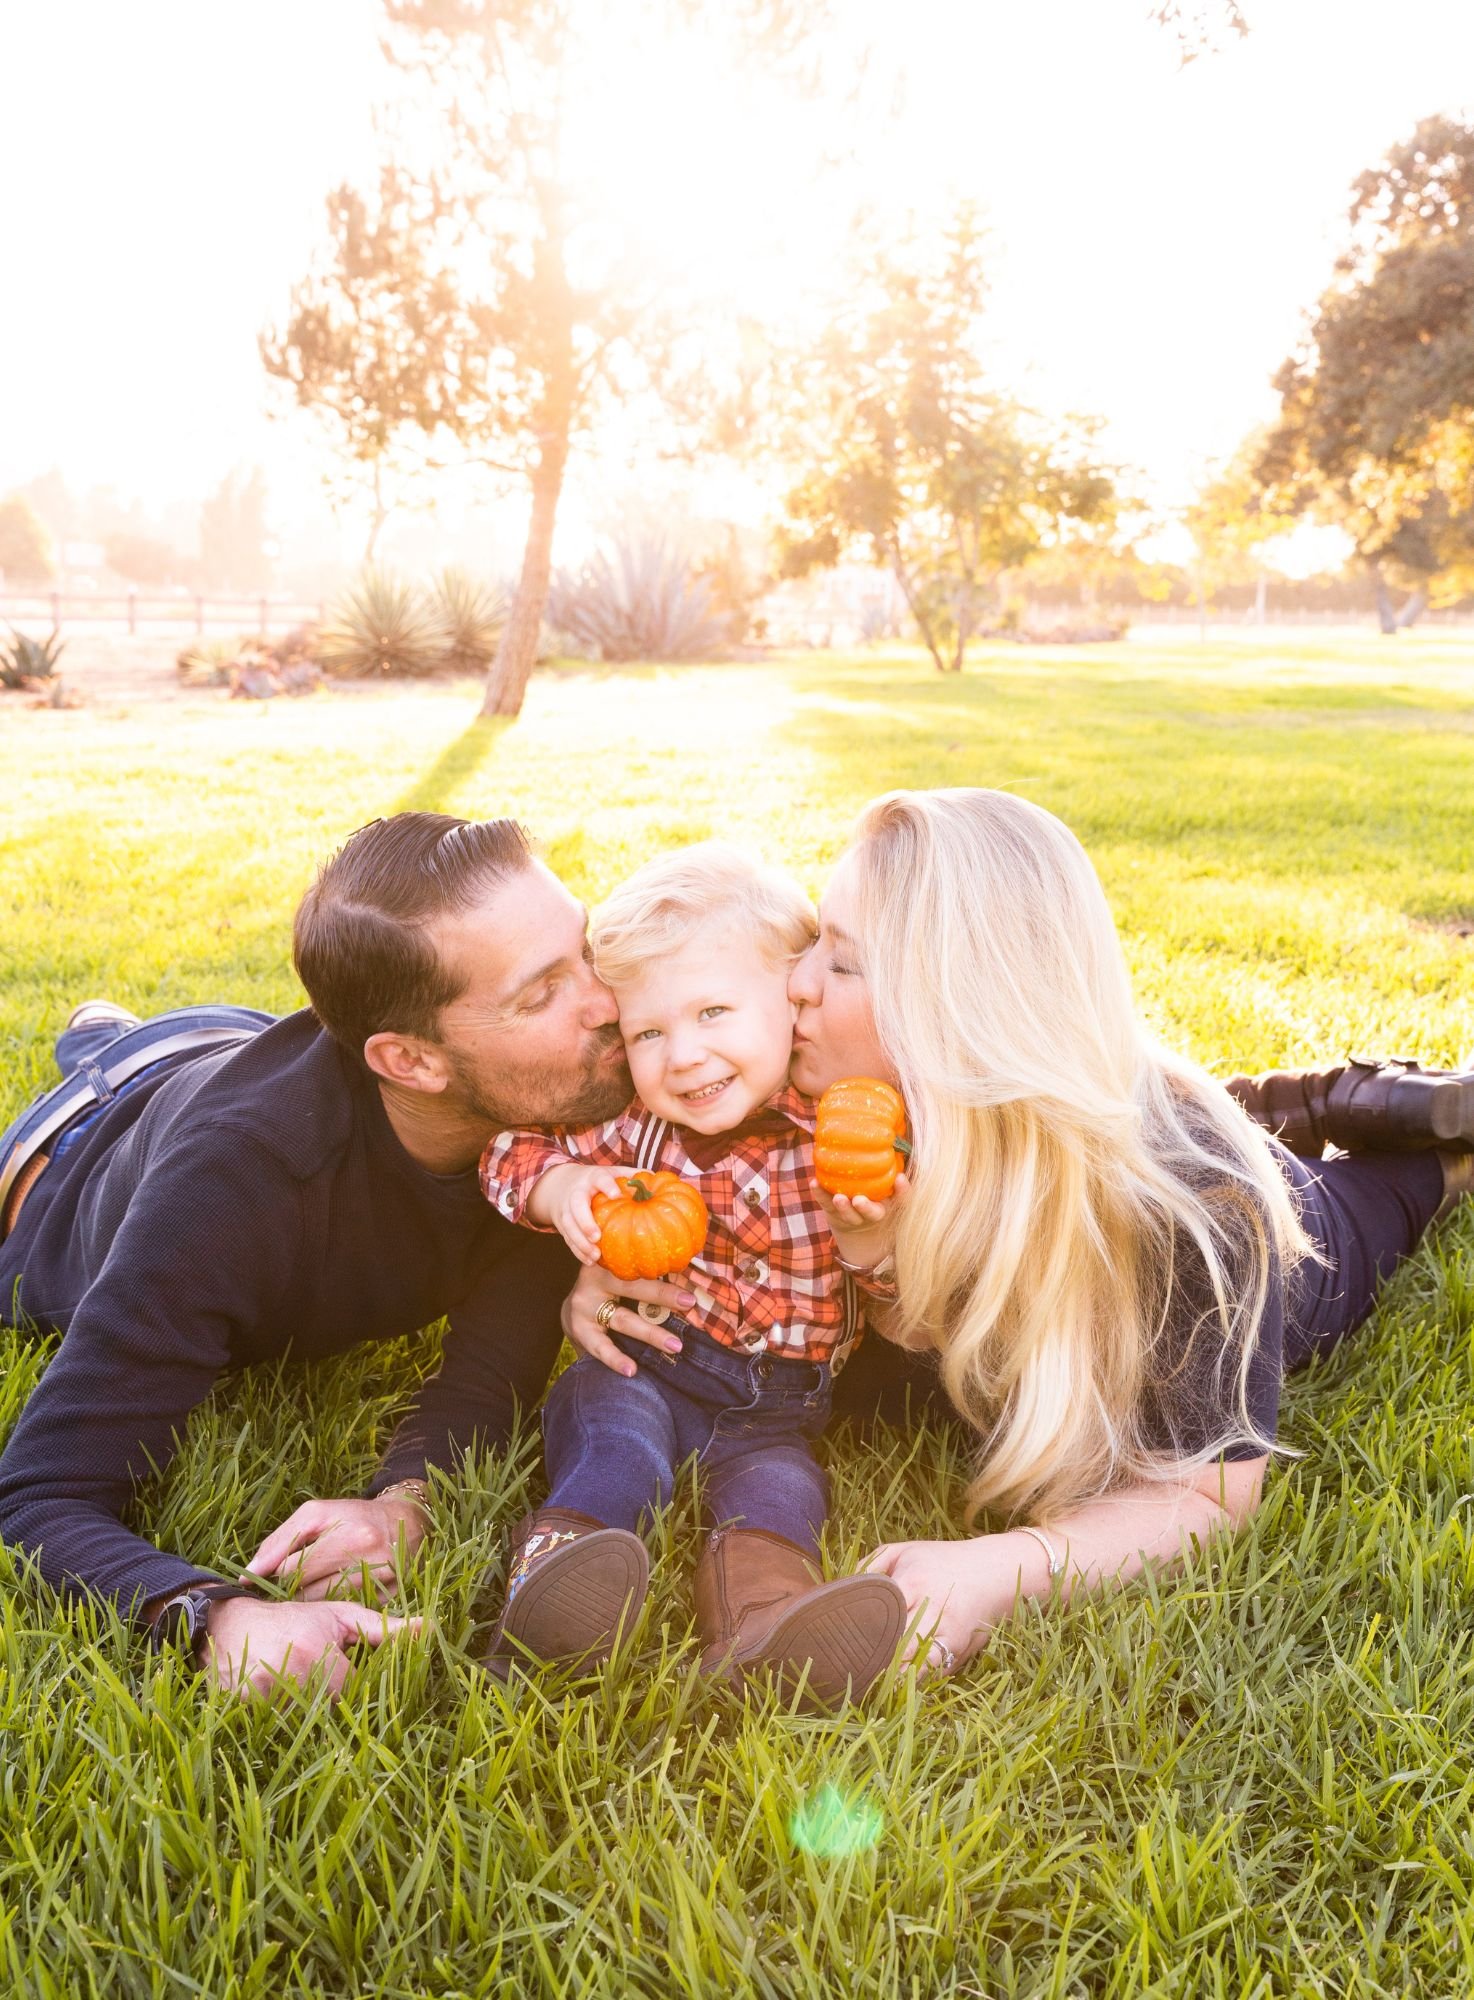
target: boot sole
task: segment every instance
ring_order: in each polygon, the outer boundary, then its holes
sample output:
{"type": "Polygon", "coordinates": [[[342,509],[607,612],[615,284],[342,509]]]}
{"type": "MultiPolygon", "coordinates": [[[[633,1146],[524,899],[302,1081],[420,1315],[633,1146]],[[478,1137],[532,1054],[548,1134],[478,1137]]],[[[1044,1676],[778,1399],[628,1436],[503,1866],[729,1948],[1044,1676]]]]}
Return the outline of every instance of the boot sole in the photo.
{"type": "Polygon", "coordinates": [[[817,1587],[781,1616],[759,1644],[733,1656],[724,1669],[735,1684],[745,1669],[768,1667],[786,1694],[801,1689],[804,1708],[829,1708],[848,1698],[860,1702],[893,1660],[907,1622],[904,1594],[889,1577],[865,1575],[842,1578],[817,1587]]]}
{"type": "Polygon", "coordinates": [[[648,1591],[649,1557],[642,1539],[628,1531],[601,1528],[550,1554],[532,1570],[510,1606],[482,1665],[504,1681],[514,1667],[528,1658],[548,1664],[577,1664],[591,1669],[607,1661],[622,1630],[628,1631],[637,1619],[648,1591]]]}

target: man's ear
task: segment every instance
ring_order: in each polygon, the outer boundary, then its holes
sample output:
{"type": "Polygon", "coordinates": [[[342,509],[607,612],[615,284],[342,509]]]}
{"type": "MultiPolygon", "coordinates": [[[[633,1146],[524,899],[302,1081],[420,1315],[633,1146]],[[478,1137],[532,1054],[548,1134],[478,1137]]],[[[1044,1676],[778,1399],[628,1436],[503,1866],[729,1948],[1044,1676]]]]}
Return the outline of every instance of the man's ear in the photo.
{"type": "Polygon", "coordinates": [[[363,1047],[363,1058],[370,1071],[385,1081],[400,1087],[429,1094],[439,1094],[447,1088],[450,1076],[443,1051],[435,1044],[418,1037],[385,1031],[369,1037],[363,1047]]]}

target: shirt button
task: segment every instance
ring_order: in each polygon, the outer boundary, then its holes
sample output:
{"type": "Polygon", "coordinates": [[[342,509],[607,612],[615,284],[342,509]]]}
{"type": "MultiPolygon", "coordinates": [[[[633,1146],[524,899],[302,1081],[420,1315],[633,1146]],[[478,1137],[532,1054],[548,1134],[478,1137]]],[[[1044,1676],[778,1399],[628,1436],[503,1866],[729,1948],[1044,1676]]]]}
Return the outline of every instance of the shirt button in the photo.
{"type": "Polygon", "coordinates": [[[763,1276],[763,1269],[760,1263],[753,1261],[749,1261],[741,1266],[741,1275],[750,1282],[757,1282],[763,1276]]]}
{"type": "Polygon", "coordinates": [[[757,1209],[762,1205],[762,1197],[756,1188],[750,1188],[745,1192],[744,1199],[750,1208],[757,1209]]]}

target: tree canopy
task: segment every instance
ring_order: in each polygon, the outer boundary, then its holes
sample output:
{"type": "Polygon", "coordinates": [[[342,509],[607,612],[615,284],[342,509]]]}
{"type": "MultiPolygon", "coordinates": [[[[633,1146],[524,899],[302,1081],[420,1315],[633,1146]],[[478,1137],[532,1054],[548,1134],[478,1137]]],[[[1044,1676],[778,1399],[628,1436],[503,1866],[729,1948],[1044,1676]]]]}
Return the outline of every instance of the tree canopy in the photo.
{"type": "Polygon", "coordinates": [[[1467,589],[1474,570],[1474,130],[1451,119],[1435,117],[1356,183],[1350,217],[1353,233],[1300,352],[1275,377],[1282,410],[1259,461],[1259,476],[1292,507],[1311,509],[1345,528],[1376,583],[1385,628],[1394,625],[1388,586],[1409,592],[1400,622],[1414,616],[1429,596],[1454,596],[1467,589]]]}
{"type": "Polygon", "coordinates": [[[973,212],[964,208],[954,220],[936,259],[916,244],[882,261],[858,305],[835,319],[812,349],[789,370],[788,454],[806,468],[790,492],[780,543],[780,569],[794,577],[854,555],[892,571],[939,671],[959,671],[1000,576],[1028,562],[1068,522],[1101,523],[1118,501],[1111,474],[1095,461],[1090,425],[1048,427],[990,384],[982,337],[986,289],[983,236],[973,212]]]}
{"type": "Polygon", "coordinates": [[[0,501],[0,578],[7,584],[21,587],[38,585],[50,581],[56,572],[51,537],[28,500],[17,494],[0,501]]]}

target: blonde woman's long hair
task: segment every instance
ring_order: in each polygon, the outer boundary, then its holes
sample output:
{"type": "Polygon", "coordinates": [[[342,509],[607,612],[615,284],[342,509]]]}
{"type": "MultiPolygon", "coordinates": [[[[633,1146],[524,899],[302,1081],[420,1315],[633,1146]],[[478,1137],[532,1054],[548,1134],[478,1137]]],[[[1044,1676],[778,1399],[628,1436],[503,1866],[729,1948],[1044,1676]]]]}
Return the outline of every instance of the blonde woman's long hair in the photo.
{"type": "Polygon", "coordinates": [[[1249,1418],[1245,1383],[1277,1251],[1285,1270],[1308,1250],[1291,1194],[1263,1135],[1206,1072],[1160,1048],[1139,1021],[1115,926],[1095,871],[1078,841],[1055,816],[1013,795],[975,788],[886,794],[864,810],[854,835],[855,932],[881,1042],[893,1060],[909,1110],[916,1161],[914,1193],[901,1218],[896,1251],[900,1298],[894,1335],[909,1347],[935,1350],[951,1402],[984,1437],[968,1513],[1053,1515],[1126,1481],[1176,1476],[1242,1439],[1270,1449],[1249,1418]],[[1164,1363],[1164,1336],[1184,1260],[1194,1248],[1207,1277],[1206,1326],[1233,1381],[1237,1427],[1189,1460],[1171,1458],[1145,1441],[1139,1412],[1164,1363]]]}

